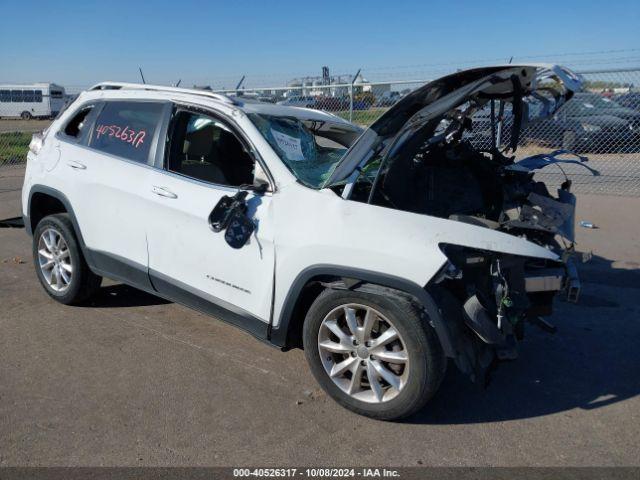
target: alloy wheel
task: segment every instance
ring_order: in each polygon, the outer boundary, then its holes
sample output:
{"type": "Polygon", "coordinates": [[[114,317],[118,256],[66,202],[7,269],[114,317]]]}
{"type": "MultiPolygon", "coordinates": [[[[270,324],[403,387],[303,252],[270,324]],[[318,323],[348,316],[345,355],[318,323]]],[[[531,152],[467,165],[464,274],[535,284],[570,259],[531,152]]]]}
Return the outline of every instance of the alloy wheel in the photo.
{"type": "Polygon", "coordinates": [[[410,367],[409,358],[405,343],[391,321],[374,308],[358,304],[345,304],[334,309],[326,315],[321,324],[318,335],[319,352],[324,369],[334,383],[343,391],[355,399],[370,403],[379,403],[388,401],[396,397],[406,385],[410,367]]]}
{"type": "Polygon", "coordinates": [[[48,227],[41,234],[38,243],[38,257],[39,267],[44,278],[50,288],[57,292],[63,292],[68,289],[71,283],[73,272],[73,265],[68,245],[60,232],[52,227],[48,227]]]}

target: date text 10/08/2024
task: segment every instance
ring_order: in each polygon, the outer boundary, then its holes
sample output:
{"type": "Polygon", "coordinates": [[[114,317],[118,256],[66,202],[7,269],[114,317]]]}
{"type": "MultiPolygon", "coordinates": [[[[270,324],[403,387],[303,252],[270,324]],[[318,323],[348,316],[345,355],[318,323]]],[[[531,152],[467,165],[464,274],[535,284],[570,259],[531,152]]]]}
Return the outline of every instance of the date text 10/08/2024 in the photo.
{"type": "Polygon", "coordinates": [[[294,468],[240,468],[238,469],[233,469],[233,476],[239,478],[245,477],[252,478],[250,477],[264,478],[268,477],[313,478],[399,478],[401,473],[397,470],[382,468],[306,468],[302,469],[294,468]]]}

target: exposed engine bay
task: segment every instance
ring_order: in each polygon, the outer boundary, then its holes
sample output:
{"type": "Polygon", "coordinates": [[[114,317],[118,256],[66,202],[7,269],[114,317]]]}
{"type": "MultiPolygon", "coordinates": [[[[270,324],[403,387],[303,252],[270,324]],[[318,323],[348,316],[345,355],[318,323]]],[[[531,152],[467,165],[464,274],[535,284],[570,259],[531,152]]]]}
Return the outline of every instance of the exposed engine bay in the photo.
{"type": "Polygon", "coordinates": [[[447,85],[447,77],[404,103],[393,118],[395,107],[370,128],[378,135],[369,140],[369,153],[340,191],[343,197],[395,209],[437,217],[499,231],[525,239],[556,253],[558,261],[515,256],[496,251],[480,250],[449,244],[439,244],[449,261],[427,287],[443,312],[456,344],[456,364],[475,381],[486,383],[490,369],[498,360],[517,359],[516,343],[523,338],[525,323],[533,324],[551,333],[556,329],[542,317],[551,315],[553,300],[560,291],[568,301],[577,301],[580,289],[575,263],[574,229],[575,197],[571,192],[571,181],[567,176],[561,186],[553,191],[544,183],[534,178],[537,170],[552,165],[561,169],[561,163],[580,164],[595,175],[599,173],[585,165],[587,159],[563,150],[516,159],[520,130],[526,125],[551,114],[573,95],[577,84],[564,76],[565,71],[518,67],[510,67],[460,85],[462,79],[451,76],[452,85],[447,85]],[[507,132],[503,132],[505,105],[514,116],[507,132]],[[489,121],[477,122],[473,116],[482,109],[490,111],[489,121]]]}

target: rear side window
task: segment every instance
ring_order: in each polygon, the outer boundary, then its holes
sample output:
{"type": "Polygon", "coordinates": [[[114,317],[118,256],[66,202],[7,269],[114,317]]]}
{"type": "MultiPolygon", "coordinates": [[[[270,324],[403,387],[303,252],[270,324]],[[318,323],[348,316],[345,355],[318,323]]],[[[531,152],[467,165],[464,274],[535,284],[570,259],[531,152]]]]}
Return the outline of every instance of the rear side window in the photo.
{"type": "Polygon", "coordinates": [[[164,105],[156,102],[106,102],[98,116],[88,145],[97,150],[141,163],[147,163],[155,131],[160,121],[164,105]]]}
{"type": "Polygon", "coordinates": [[[11,102],[11,91],[9,90],[0,90],[0,102],[4,103],[8,103],[11,102]]]}

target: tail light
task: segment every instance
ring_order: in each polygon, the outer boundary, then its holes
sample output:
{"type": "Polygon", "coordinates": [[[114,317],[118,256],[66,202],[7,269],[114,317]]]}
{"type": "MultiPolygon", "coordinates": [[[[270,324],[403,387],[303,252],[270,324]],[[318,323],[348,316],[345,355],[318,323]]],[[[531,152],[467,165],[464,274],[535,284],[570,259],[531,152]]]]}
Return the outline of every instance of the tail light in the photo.
{"type": "Polygon", "coordinates": [[[29,145],[29,149],[34,155],[38,155],[44,144],[47,131],[43,130],[44,131],[33,134],[32,138],[29,145]]]}

